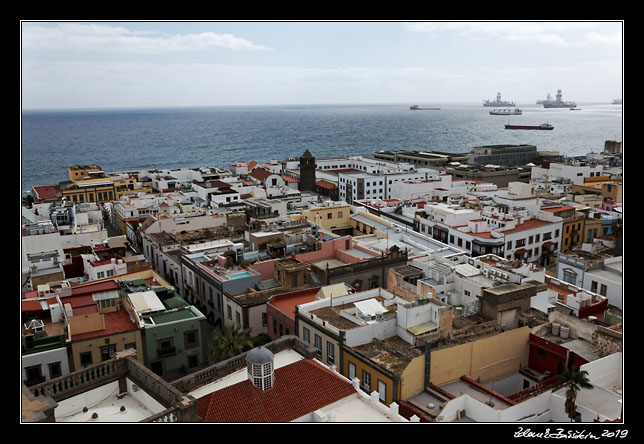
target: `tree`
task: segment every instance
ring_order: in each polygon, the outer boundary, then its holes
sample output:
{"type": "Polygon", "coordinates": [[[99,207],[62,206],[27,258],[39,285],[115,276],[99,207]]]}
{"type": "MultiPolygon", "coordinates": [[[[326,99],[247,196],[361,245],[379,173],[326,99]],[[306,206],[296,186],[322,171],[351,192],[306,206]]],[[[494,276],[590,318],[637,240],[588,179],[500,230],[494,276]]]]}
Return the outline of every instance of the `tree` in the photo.
{"type": "Polygon", "coordinates": [[[235,325],[227,325],[220,329],[215,329],[210,345],[210,356],[217,362],[225,360],[240,354],[248,350],[253,347],[253,343],[248,331],[241,328],[235,325]]]}
{"type": "Polygon", "coordinates": [[[578,367],[574,366],[571,366],[562,374],[556,376],[557,379],[563,383],[562,386],[566,388],[566,392],[565,411],[571,419],[571,422],[575,420],[577,416],[576,407],[576,399],[578,392],[582,389],[592,389],[594,388],[587,377],[588,373],[587,371],[579,371],[578,367]]]}

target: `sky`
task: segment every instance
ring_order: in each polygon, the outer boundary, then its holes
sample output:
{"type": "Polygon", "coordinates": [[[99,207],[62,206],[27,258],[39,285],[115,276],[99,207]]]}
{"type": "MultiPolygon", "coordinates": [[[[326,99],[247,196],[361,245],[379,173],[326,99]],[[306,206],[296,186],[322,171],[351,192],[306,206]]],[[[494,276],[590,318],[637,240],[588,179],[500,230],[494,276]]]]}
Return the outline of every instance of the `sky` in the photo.
{"type": "Polygon", "coordinates": [[[504,100],[533,104],[561,88],[564,99],[584,103],[609,102],[623,95],[623,23],[619,21],[530,22],[454,21],[426,22],[373,21],[363,22],[265,22],[173,22],[52,22],[22,21],[21,26],[21,75],[22,109],[166,107],[310,104],[369,104],[404,103],[427,105],[445,103],[480,103],[501,93],[504,100]]]}

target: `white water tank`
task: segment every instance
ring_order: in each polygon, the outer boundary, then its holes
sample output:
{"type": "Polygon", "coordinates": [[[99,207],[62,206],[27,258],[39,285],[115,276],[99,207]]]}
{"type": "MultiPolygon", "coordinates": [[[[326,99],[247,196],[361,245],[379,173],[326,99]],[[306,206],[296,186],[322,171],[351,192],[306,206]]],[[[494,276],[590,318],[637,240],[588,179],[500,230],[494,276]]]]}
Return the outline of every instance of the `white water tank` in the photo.
{"type": "Polygon", "coordinates": [[[559,336],[560,334],[560,330],[561,324],[557,323],[553,323],[551,327],[553,336],[559,336]]]}
{"type": "Polygon", "coordinates": [[[560,337],[563,339],[567,339],[569,336],[569,332],[570,328],[569,327],[561,326],[560,333],[560,337]]]}

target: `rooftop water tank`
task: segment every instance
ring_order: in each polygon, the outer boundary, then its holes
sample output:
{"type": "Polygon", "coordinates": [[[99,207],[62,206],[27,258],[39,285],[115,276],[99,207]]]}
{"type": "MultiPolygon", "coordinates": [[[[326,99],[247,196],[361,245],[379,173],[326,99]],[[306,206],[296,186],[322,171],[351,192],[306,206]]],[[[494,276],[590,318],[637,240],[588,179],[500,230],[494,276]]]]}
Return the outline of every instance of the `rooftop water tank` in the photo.
{"type": "Polygon", "coordinates": [[[569,333],[570,329],[569,327],[561,326],[560,335],[560,336],[562,339],[566,339],[569,337],[569,333]]]}

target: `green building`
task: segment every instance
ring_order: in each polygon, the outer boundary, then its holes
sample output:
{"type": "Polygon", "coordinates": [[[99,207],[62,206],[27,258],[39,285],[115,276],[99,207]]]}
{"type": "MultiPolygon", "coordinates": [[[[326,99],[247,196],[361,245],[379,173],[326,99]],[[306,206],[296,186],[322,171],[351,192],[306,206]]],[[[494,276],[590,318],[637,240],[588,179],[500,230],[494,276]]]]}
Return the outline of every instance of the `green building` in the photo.
{"type": "Polygon", "coordinates": [[[131,316],[135,316],[142,330],[144,365],[166,380],[172,380],[208,365],[209,330],[206,318],[199,310],[182,299],[173,287],[149,287],[142,279],[121,282],[125,294],[131,316]]]}

